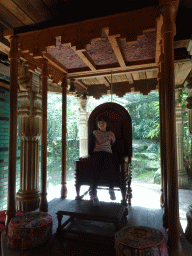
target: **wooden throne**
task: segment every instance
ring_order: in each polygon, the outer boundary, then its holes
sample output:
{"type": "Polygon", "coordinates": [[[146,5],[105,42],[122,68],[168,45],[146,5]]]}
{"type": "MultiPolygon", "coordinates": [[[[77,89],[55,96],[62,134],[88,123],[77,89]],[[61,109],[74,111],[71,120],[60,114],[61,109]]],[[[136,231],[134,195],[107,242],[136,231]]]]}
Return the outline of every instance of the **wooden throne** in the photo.
{"type": "MultiPolygon", "coordinates": [[[[132,144],[132,125],[131,118],[129,114],[125,108],[120,105],[116,103],[104,103],[95,108],[92,112],[89,118],[88,123],[88,134],[91,134],[97,127],[96,123],[96,119],[100,114],[104,114],[108,116],[110,121],[110,130],[115,133],[116,141],[116,149],[113,150],[116,164],[116,175],[114,186],[121,190],[122,198],[122,204],[131,204],[132,191],[131,188],[131,177],[132,179],[131,170],[132,144]],[[119,161],[117,149],[120,150],[123,160],[120,165],[119,161]]],[[[80,196],[80,189],[81,185],[90,185],[91,180],[90,173],[90,162],[91,158],[89,157],[82,157],[75,161],[75,180],[76,192],[77,194],[76,199],[82,199],[84,195],[80,196]]],[[[107,178],[104,180],[100,180],[98,184],[98,188],[109,186],[107,178]]]]}

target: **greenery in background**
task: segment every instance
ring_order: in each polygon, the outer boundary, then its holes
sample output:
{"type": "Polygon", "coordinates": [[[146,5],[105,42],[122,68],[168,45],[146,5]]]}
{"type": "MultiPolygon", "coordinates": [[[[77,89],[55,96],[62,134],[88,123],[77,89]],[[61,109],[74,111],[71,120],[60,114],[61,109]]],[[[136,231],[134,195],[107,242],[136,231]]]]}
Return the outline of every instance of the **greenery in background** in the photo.
{"type": "MultiPolygon", "coordinates": [[[[62,139],[62,96],[58,94],[48,94],[48,102],[47,125],[47,149],[48,153],[47,158],[48,183],[49,184],[56,185],[61,183],[61,169],[62,139]]],[[[77,99],[73,96],[67,96],[67,180],[73,179],[74,173],[74,159],[77,159],[79,155],[79,151],[78,128],[78,106],[77,99]]]]}
{"type": "MultiPolygon", "coordinates": [[[[112,97],[112,101],[122,105],[129,113],[131,117],[132,121],[133,152],[132,162],[133,178],[139,180],[144,180],[149,183],[154,182],[160,184],[160,135],[159,112],[159,99],[158,92],[152,92],[146,96],[137,93],[133,94],[127,94],[122,98],[115,96],[112,97]]],[[[91,112],[96,106],[106,102],[111,101],[111,96],[102,96],[98,101],[93,99],[89,101],[88,106],[88,111],[91,112]]]]}
{"type": "MultiPolygon", "coordinates": [[[[124,97],[120,98],[114,95],[112,97],[112,101],[122,105],[130,114],[132,121],[133,155],[132,162],[133,178],[137,180],[144,180],[150,183],[156,183],[160,184],[160,135],[159,112],[159,97],[158,92],[152,92],[146,96],[137,93],[124,95],[124,97]]],[[[61,183],[61,155],[62,133],[62,106],[61,95],[55,94],[48,94],[48,139],[47,143],[48,149],[48,158],[47,162],[48,166],[48,182],[54,185],[61,183]]],[[[75,167],[74,164],[74,160],[79,158],[78,118],[78,100],[73,96],[67,96],[67,180],[73,179],[75,167]]],[[[190,175],[192,167],[191,148],[191,139],[188,130],[188,113],[183,111],[184,129],[184,166],[190,175]]],[[[87,110],[90,114],[94,108],[103,103],[111,101],[111,95],[106,95],[97,100],[90,98],[87,104],[87,110]]],[[[182,88],[180,94],[181,104],[185,107],[186,98],[189,96],[182,88]]]]}
{"type": "Polygon", "coordinates": [[[188,95],[190,94],[185,92],[185,88],[182,88],[180,91],[180,97],[181,103],[183,107],[184,110],[183,113],[184,133],[184,143],[183,147],[184,151],[184,165],[185,169],[187,172],[190,178],[192,179],[192,163],[191,146],[191,137],[189,133],[188,113],[188,112],[186,109],[186,99],[190,96],[188,95]]]}
{"type": "MultiPolygon", "coordinates": [[[[159,112],[159,97],[158,92],[152,92],[146,96],[136,93],[127,94],[120,98],[116,96],[106,95],[97,100],[90,97],[87,103],[87,112],[91,113],[94,108],[103,103],[113,101],[125,107],[131,116],[132,122],[133,153],[132,162],[133,179],[140,180],[150,183],[156,183],[160,184],[161,177],[160,166],[160,135],[159,112]]],[[[61,183],[61,156],[62,134],[62,99],[60,94],[48,94],[48,113],[47,117],[48,123],[48,139],[47,143],[48,149],[48,157],[47,161],[48,171],[48,183],[55,185],[61,183]]],[[[75,172],[74,160],[79,158],[78,117],[78,107],[79,109],[77,98],[73,96],[67,96],[67,180],[70,180],[74,178],[74,170],[75,172]]],[[[188,115],[187,111],[183,111],[184,129],[184,165],[189,175],[192,175],[191,139],[189,134],[188,125],[188,115]]],[[[184,110],[186,99],[189,96],[184,89],[180,89],[180,97],[184,110]]]]}
{"type": "MultiPolygon", "coordinates": [[[[133,156],[132,160],[133,178],[140,180],[144,179],[148,182],[153,182],[157,171],[160,167],[159,129],[159,103],[158,92],[153,92],[146,96],[139,94],[128,94],[121,98],[114,96],[112,97],[112,101],[122,105],[126,108],[132,118],[133,138],[133,156]]],[[[62,134],[62,99],[60,94],[48,94],[48,112],[47,116],[48,124],[48,139],[47,143],[48,151],[47,167],[48,171],[48,183],[55,185],[61,183],[61,156],[62,134]]],[[[73,179],[75,167],[74,164],[74,160],[78,158],[79,154],[78,123],[78,100],[73,96],[67,96],[67,180],[73,179]]],[[[90,113],[97,106],[105,102],[111,101],[111,96],[107,95],[97,100],[90,98],[87,105],[87,111],[90,113]]],[[[157,184],[159,182],[157,178],[156,180],[157,184]]]]}
{"type": "MultiPolygon", "coordinates": [[[[160,167],[160,136],[159,113],[159,101],[158,92],[152,92],[146,96],[144,96],[141,94],[129,94],[124,96],[127,102],[124,106],[130,114],[132,121],[133,152],[132,164],[133,174],[133,178],[140,180],[145,180],[146,182],[153,183],[156,176],[160,167]]],[[[155,182],[158,183],[161,181],[159,179],[155,179],[155,182]]]]}

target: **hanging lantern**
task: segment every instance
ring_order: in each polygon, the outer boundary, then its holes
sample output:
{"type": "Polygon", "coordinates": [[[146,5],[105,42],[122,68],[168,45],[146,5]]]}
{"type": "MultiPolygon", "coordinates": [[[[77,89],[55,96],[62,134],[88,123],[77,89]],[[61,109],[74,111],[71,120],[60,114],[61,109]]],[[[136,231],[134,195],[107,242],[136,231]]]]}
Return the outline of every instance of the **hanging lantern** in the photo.
{"type": "Polygon", "coordinates": [[[76,79],[71,79],[70,82],[70,87],[69,92],[70,94],[75,95],[76,93],[75,80],[76,79]]]}
{"type": "Polygon", "coordinates": [[[87,89],[85,89],[81,98],[84,100],[87,100],[87,96],[88,94],[87,89]]]}

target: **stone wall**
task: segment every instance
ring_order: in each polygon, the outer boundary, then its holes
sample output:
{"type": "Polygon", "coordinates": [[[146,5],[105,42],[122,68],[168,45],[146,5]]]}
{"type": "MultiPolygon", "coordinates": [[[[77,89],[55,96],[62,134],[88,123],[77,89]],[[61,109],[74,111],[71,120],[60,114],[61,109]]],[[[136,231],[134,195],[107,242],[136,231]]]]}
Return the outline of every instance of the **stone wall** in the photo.
{"type": "MultiPolygon", "coordinates": [[[[9,143],[9,91],[9,77],[0,74],[0,210],[6,209],[7,205],[7,201],[8,181],[8,165],[9,143]]],[[[16,190],[17,192],[20,186],[20,138],[18,135],[17,140],[17,156],[16,177],[16,190]]],[[[19,126],[19,122],[17,126],[18,128],[19,126]]]]}

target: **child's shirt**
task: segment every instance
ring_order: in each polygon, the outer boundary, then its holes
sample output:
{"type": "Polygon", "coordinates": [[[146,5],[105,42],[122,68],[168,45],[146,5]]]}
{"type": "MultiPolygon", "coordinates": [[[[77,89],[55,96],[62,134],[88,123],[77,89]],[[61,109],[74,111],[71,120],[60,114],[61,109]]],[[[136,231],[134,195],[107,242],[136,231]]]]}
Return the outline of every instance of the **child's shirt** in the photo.
{"type": "Polygon", "coordinates": [[[93,135],[94,134],[96,139],[95,144],[94,151],[105,151],[111,153],[112,153],[111,145],[115,142],[116,139],[114,133],[112,131],[104,132],[103,132],[99,130],[95,130],[94,132],[93,130],[93,135]]]}

